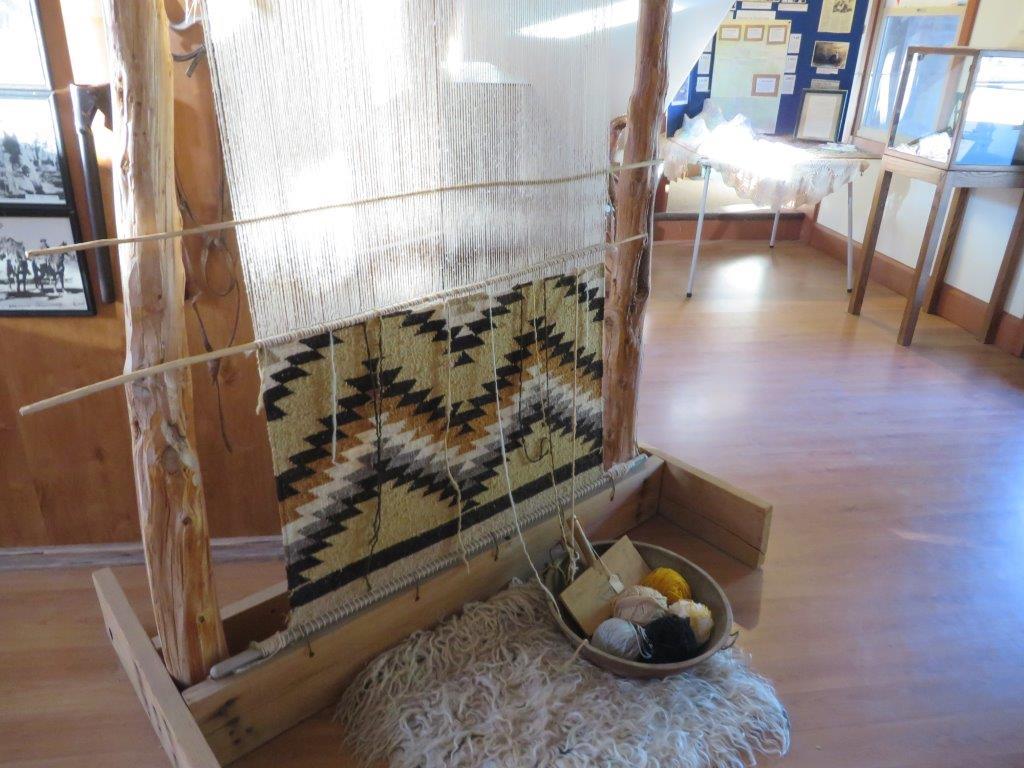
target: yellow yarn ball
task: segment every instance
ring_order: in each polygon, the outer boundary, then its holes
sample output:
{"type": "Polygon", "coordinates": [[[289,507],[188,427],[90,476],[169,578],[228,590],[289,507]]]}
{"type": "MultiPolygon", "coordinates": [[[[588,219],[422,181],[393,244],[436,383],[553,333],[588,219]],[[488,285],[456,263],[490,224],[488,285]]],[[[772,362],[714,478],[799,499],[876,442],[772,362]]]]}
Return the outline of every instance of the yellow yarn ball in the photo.
{"type": "Polygon", "coordinates": [[[681,574],[670,568],[660,566],[647,575],[640,583],[644,586],[651,587],[664,595],[669,604],[686,599],[691,599],[692,595],[690,587],[681,574]]]}

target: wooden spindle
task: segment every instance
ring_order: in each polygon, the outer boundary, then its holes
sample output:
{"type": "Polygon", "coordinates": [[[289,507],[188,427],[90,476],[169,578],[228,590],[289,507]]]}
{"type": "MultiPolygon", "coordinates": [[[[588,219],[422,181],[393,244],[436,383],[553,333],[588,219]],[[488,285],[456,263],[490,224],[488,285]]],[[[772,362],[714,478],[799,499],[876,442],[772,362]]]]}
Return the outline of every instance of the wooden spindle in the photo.
{"type": "MultiPolygon", "coordinates": [[[[606,281],[603,396],[604,404],[604,465],[609,467],[632,458],[636,452],[636,406],[640,372],[643,320],[650,289],[650,265],[652,242],[632,241],[606,257],[606,281]]],[[[628,133],[623,160],[624,165],[653,159],[656,155],[658,134],[667,90],[667,50],[672,0],[642,0],[637,28],[635,79],[627,115],[628,133]]],[[[649,231],[658,174],[656,167],[626,169],[619,173],[614,197],[616,208],[615,239],[620,240],[649,231]]]]}
{"type": "MultiPolygon", "coordinates": [[[[137,500],[153,606],[165,664],[179,685],[193,684],[205,678],[211,665],[227,654],[213,582],[205,504],[194,440],[191,374],[184,368],[137,380],[125,386],[130,425],[137,500]]],[[[124,236],[181,228],[175,196],[173,148],[174,131],[172,62],[163,0],[102,0],[111,55],[115,142],[114,185],[117,233],[124,236]]],[[[183,303],[185,280],[179,239],[119,245],[126,341],[126,371],[188,356],[183,303]]]]}

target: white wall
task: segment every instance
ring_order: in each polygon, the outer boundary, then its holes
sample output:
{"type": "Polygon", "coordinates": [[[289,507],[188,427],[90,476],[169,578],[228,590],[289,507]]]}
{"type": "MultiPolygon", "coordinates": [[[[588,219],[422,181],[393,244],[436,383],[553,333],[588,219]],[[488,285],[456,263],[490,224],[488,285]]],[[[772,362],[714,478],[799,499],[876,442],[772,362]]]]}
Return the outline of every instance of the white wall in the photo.
{"type": "MultiPolygon", "coordinates": [[[[668,59],[668,90],[666,98],[671,99],[682,84],[732,4],[732,0],[675,0],[671,22],[668,59]]],[[[634,79],[636,32],[636,22],[611,29],[611,50],[610,54],[611,68],[608,74],[610,118],[625,114],[634,79]]]]}
{"type": "MultiPolygon", "coordinates": [[[[1020,190],[974,190],[967,209],[961,234],[947,273],[946,283],[985,301],[989,298],[1021,195],[1020,190]]],[[[909,266],[916,264],[926,219],[934,193],[934,186],[895,175],[878,243],[879,251],[909,266]]],[[[971,40],[971,46],[999,48],[1024,48],[1024,2],[1020,0],[981,0],[971,40]]],[[[877,162],[855,184],[855,237],[862,239],[879,170],[877,162]]],[[[818,222],[842,235],[846,230],[846,195],[836,194],[822,201],[818,222]]],[[[1013,315],[1024,316],[1024,277],[1018,274],[1006,308],[1013,315]]]]}

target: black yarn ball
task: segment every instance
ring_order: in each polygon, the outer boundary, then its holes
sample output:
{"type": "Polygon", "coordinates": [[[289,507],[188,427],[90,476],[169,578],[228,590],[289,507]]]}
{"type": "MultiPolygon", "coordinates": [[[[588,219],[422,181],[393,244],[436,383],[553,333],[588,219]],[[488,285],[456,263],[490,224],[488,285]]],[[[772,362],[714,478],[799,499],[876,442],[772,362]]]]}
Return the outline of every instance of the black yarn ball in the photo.
{"type": "Polygon", "coordinates": [[[694,657],[700,647],[688,619],[670,613],[646,625],[643,630],[647,642],[643,644],[641,659],[649,663],[659,664],[679,662],[694,657]]]}

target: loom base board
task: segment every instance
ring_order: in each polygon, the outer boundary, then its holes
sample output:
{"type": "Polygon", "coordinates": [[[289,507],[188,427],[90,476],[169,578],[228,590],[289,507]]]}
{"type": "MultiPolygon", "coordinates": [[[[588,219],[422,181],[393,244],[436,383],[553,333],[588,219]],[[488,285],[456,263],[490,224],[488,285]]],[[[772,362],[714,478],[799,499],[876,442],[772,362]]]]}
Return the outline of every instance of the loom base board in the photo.
{"type": "MultiPolygon", "coordinates": [[[[471,572],[457,567],[312,637],[308,644],[292,646],[260,665],[224,680],[206,680],[180,692],[166,671],[154,641],[147,636],[110,568],[95,572],[94,582],[110,639],[172,764],[186,768],[212,768],[230,763],[312,715],[335,703],[345,686],[368,661],[414,631],[433,626],[468,602],[487,598],[513,577],[526,577],[529,571],[515,538],[471,559],[471,572]]],[[[756,561],[763,559],[772,507],[722,481],[668,457],[653,455],[613,490],[604,491],[576,504],[576,512],[590,536],[615,539],[658,513],[680,524],[691,520],[693,507],[711,502],[698,523],[708,529],[740,530],[749,539],[752,531],[760,531],[763,537],[746,545],[759,551],[756,561]]],[[[287,611],[287,592],[283,581],[221,610],[230,652],[236,652],[282,628],[287,611]]],[[[557,519],[550,519],[523,532],[533,559],[546,563],[551,542],[558,537],[557,519]]],[[[705,537],[695,523],[690,530],[750,566],[750,554],[727,538],[705,537]]]]}

